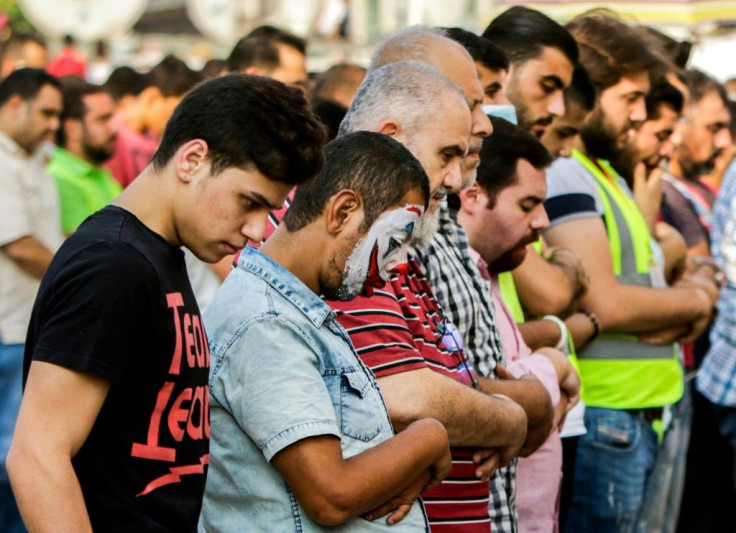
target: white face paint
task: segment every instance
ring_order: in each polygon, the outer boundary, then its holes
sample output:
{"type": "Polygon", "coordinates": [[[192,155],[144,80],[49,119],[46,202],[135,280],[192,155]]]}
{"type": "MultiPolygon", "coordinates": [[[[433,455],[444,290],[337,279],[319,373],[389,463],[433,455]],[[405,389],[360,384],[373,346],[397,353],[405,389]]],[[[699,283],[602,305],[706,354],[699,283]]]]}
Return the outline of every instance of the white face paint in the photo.
{"type": "Polygon", "coordinates": [[[337,295],[339,300],[349,300],[362,293],[371,296],[374,288],[381,288],[389,278],[392,272],[407,263],[407,245],[415,228],[425,209],[419,205],[410,204],[403,207],[385,212],[376,220],[367,233],[357,244],[346,262],[343,279],[337,295]]]}

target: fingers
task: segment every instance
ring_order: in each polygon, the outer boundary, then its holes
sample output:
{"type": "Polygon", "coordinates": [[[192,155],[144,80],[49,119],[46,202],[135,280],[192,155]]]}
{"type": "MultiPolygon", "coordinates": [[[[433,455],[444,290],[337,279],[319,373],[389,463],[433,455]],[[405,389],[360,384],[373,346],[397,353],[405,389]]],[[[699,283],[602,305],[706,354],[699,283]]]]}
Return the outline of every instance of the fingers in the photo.
{"type": "Polygon", "coordinates": [[[387,524],[392,525],[397,523],[401,521],[409,512],[411,508],[411,504],[401,504],[386,520],[387,524]]]}
{"type": "Polygon", "coordinates": [[[500,457],[498,453],[494,451],[490,454],[480,466],[476,469],[475,473],[476,477],[483,481],[488,481],[496,470],[500,467],[500,457]]]}
{"type": "Polygon", "coordinates": [[[503,379],[507,380],[514,379],[516,378],[503,366],[499,364],[497,364],[495,368],[495,372],[498,379],[503,379]]]}
{"type": "Polygon", "coordinates": [[[644,186],[647,180],[646,169],[644,163],[640,162],[635,165],[633,176],[633,180],[634,190],[644,186]]]}

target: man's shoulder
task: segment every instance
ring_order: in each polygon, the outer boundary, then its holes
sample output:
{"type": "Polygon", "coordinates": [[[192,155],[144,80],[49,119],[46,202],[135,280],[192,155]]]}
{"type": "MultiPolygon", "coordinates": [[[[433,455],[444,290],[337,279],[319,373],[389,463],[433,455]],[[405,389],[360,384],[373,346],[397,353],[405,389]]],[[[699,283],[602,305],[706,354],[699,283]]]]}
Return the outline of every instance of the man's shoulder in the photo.
{"type": "Polygon", "coordinates": [[[589,194],[597,194],[597,188],[594,178],[579,161],[571,157],[567,158],[561,157],[555,160],[547,170],[546,175],[548,190],[547,198],[561,194],[565,194],[573,192],[583,192],[589,194]]]}
{"type": "Polygon", "coordinates": [[[138,278],[147,274],[156,275],[156,270],[151,257],[141,248],[140,244],[121,235],[125,222],[125,214],[105,212],[103,211],[94,215],[63,243],[51,263],[47,277],[52,277],[66,272],[77,277],[94,276],[100,273],[99,269],[104,269],[105,277],[112,279],[122,277],[131,282],[144,281],[138,278]]]}
{"type": "Polygon", "coordinates": [[[598,188],[595,179],[584,167],[580,162],[573,158],[558,158],[547,171],[547,197],[544,205],[550,220],[550,228],[564,222],[580,218],[595,217],[602,215],[603,211],[598,188]]]}

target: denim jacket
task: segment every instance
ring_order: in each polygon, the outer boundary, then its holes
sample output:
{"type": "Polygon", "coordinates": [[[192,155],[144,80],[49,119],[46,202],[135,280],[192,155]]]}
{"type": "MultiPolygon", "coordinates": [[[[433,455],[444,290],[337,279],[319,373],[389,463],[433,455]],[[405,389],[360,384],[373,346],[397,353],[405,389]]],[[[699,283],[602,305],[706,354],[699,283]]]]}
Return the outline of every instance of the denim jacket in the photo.
{"type": "MultiPolygon", "coordinates": [[[[321,435],[334,435],[340,438],[344,458],[361,453],[392,437],[393,433],[387,410],[374,377],[357,356],[347,334],[336,321],[334,312],[316,295],[285,268],[250,246],[242,253],[236,269],[229,275],[204,316],[211,351],[210,400],[211,437],[210,462],[199,531],[226,532],[258,531],[281,532],[334,531],[310,520],[283,478],[269,462],[276,453],[301,439],[321,435]]],[[[389,528],[384,518],[371,522],[358,518],[348,521],[342,528],[352,531],[424,531],[426,524],[421,503],[417,502],[403,522],[389,528]]]]}

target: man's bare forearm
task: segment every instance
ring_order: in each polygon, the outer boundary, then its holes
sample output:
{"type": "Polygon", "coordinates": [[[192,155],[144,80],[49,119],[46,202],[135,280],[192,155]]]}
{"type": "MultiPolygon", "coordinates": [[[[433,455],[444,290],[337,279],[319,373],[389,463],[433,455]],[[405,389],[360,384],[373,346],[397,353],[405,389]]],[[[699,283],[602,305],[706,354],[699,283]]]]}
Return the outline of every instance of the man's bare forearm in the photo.
{"type": "Polygon", "coordinates": [[[38,279],[43,277],[53,257],[53,253],[46,248],[39,240],[32,236],[27,236],[11,243],[5,245],[0,248],[18,267],[29,275],[38,279]]]}
{"type": "Polygon", "coordinates": [[[455,381],[451,378],[428,369],[421,369],[379,378],[378,382],[387,405],[394,426],[399,431],[414,421],[424,418],[436,418],[446,427],[451,446],[492,448],[505,446],[525,440],[527,421],[523,409],[515,402],[500,398],[493,397],[455,381]]]}
{"type": "Polygon", "coordinates": [[[40,455],[29,447],[24,448],[14,445],[8,454],[7,467],[14,494],[27,529],[35,533],[66,531],[84,532],[92,530],[80,486],[69,458],[57,455],[40,455]]]}

